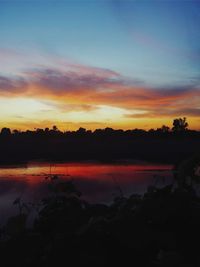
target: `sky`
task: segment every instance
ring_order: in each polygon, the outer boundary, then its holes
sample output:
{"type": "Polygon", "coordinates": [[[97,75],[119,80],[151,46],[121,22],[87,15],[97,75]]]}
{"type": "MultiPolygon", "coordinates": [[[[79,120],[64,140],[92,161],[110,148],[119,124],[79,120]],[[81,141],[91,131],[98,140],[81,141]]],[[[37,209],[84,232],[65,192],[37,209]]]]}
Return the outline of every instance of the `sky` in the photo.
{"type": "Polygon", "coordinates": [[[191,129],[200,129],[200,1],[152,0],[25,0],[0,0],[0,128],[7,127],[14,129],[28,129],[50,127],[56,124],[60,130],[73,130],[83,127],[90,129],[110,127],[126,129],[139,128],[147,129],[160,127],[164,124],[171,127],[174,118],[186,116],[191,129]]]}

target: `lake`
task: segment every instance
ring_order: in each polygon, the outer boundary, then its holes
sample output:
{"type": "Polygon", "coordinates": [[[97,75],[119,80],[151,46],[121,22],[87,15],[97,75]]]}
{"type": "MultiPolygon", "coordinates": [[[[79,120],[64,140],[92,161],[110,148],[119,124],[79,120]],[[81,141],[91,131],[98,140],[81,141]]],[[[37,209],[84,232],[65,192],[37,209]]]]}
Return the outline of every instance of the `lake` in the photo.
{"type": "Polygon", "coordinates": [[[109,163],[91,162],[73,162],[57,163],[51,164],[47,162],[33,162],[25,165],[9,166],[0,166],[0,224],[4,224],[8,217],[18,213],[17,207],[12,202],[19,197],[26,203],[38,203],[41,199],[49,194],[48,187],[49,181],[45,179],[49,174],[54,175],[58,175],[60,180],[72,180],[82,194],[82,198],[93,203],[99,202],[104,203],[110,203],[115,196],[119,195],[119,191],[121,190],[125,196],[135,193],[143,194],[147,188],[148,185],[153,185],[162,186],[171,183],[172,179],[172,167],[171,165],[142,162],[131,162],[126,161],[122,162],[109,163]]]}

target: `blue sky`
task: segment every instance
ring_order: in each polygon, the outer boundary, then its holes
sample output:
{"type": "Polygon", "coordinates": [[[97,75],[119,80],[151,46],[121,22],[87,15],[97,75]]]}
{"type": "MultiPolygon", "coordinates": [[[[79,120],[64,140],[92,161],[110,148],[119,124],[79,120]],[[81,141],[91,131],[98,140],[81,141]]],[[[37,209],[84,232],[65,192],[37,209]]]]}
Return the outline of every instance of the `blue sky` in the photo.
{"type": "Polygon", "coordinates": [[[109,70],[119,73],[127,83],[132,82],[134,86],[140,85],[145,87],[156,88],[160,90],[187,87],[198,88],[200,83],[200,32],[199,28],[200,22],[200,2],[196,1],[140,0],[92,0],[88,1],[80,0],[57,0],[52,1],[48,0],[0,0],[0,58],[3,63],[0,67],[1,75],[11,76],[22,75],[31,69],[43,66],[48,67],[58,67],[60,60],[64,60],[76,64],[109,70]]]}
{"type": "Polygon", "coordinates": [[[115,0],[111,1],[96,0],[86,1],[66,1],[32,0],[22,1],[4,1],[0,0],[0,42],[1,46],[27,52],[31,54],[32,50],[40,53],[48,53],[71,58],[82,63],[101,67],[114,69],[121,72],[125,75],[144,80],[146,82],[161,83],[185,82],[185,79],[198,75],[200,66],[200,33],[199,29],[200,21],[200,3],[196,1],[119,1],[115,0]]]}

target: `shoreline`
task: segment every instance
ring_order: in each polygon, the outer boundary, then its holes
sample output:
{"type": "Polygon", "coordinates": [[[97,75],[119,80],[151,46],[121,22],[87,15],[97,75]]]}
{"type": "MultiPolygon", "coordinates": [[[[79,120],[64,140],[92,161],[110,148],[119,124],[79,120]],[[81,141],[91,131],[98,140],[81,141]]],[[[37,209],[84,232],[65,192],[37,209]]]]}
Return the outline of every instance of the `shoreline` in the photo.
{"type": "Polygon", "coordinates": [[[84,159],[80,159],[74,160],[76,159],[70,160],[57,160],[37,159],[35,160],[20,161],[10,162],[0,162],[0,169],[7,168],[19,168],[24,167],[26,168],[34,166],[48,166],[52,164],[58,164],[85,165],[89,165],[93,164],[100,165],[120,165],[124,166],[135,165],[139,164],[140,165],[149,165],[153,164],[174,166],[173,165],[175,164],[171,163],[162,161],[154,161],[130,159],[118,159],[108,160],[88,159],[89,160],[84,159]]]}

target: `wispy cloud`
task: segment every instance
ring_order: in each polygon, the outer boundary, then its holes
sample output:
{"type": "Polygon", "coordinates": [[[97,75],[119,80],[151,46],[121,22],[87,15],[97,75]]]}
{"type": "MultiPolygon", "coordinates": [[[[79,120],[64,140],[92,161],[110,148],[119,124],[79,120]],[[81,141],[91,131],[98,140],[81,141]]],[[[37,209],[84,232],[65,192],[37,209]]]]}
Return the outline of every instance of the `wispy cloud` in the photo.
{"type": "Polygon", "coordinates": [[[61,68],[47,68],[43,67],[31,69],[16,77],[10,77],[0,76],[0,91],[3,96],[14,96],[32,97],[49,103],[49,105],[62,111],[67,111],[72,110],[89,112],[96,109],[101,105],[104,105],[122,108],[130,112],[124,116],[129,118],[133,118],[167,116],[185,115],[194,116],[199,116],[199,110],[200,90],[195,82],[189,85],[177,86],[170,86],[162,88],[154,88],[146,86],[136,80],[130,80],[116,72],[111,70],[75,64],[63,64],[61,68]],[[140,114],[131,113],[132,110],[140,111],[140,114]]]}
{"type": "Polygon", "coordinates": [[[11,78],[3,76],[0,76],[0,93],[4,95],[10,95],[8,96],[14,95],[21,94],[27,91],[29,86],[28,82],[26,82],[24,78],[20,77],[13,77],[11,78]]]}
{"type": "Polygon", "coordinates": [[[159,116],[160,117],[167,117],[184,116],[199,117],[200,115],[200,108],[189,108],[185,107],[187,108],[174,108],[170,109],[164,108],[159,110],[156,108],[153,110],[142,113],[137,113],[139,114],[134,113],[126,114],[123,116],[126,118],[138,118],[136,119],[143,118],[155,118],[159,116]]]}
{"type": "Polygon", "coordinates": [[[38,87],[53,93],[54,95],[58,92],[65,94],[69,92],[79,91],[84,90],[93,90],[98,89],[105,88],[109,86],[116,85],[120,82],[116,79],[116,75],[109,71],[104,70],[104,71],[100,70],[99,72],[94,69],[96,71],[89,73],[82,73],[82,71],[74,71],[74,70],[66,72],[54,69],[36,69],[27,73],[30,84],[32,84],[38,87]]]}

